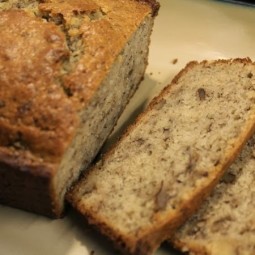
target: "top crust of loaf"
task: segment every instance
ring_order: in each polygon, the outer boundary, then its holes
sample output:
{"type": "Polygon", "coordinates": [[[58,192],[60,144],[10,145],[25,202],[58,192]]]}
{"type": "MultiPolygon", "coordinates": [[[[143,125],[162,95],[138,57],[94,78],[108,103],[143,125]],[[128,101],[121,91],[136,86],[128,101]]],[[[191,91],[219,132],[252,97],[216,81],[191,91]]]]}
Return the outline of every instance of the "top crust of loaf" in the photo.
{"type": "Polygon", "coordinates": [[[156,16],[158,13],[159,7],[160,9],[160,4],[154,0],[135,0],[142,3],[150,4],[149,5],[151,6],[152,10],[152,16],[156,16]]]}
{"type": "Polygon", "coordinates": [[[90,169],[69,194],[68,199],[72,205],[103,233],[113,240],[118,247],[126,254],[151,254],[163,240],[167,239],[199,206],[204,198],[209,194],[227,168],[233,161],[255,129],[255,109],[254,105],[255,95],[255,64],[249,59],[236,59],[230,60],[191,62],[180,72],[169,86],[165,88],[161,94],[153,100],[146,111],[140,115],[134,125],[130,127],[119,142],[105,156],[95,167],[90,169]]]}
{"type": "Polygon", "coordinates": [[[63,1],[56,0],[42,1],[21,1],[12,0],[5,2],[0,2],[0,68],[1,72],[0,81],[0,161],[36,175],[53,175],[79,124],[79,112],[89,103],[114,62],[133,33],[146,16],[156,14],[158,6],[155,1],[151,0],[141,2],[132,0],[120,1],[109,0],[63,1]],[[41,173],[40,166],[44,164],[46,170],[41,173]]]}

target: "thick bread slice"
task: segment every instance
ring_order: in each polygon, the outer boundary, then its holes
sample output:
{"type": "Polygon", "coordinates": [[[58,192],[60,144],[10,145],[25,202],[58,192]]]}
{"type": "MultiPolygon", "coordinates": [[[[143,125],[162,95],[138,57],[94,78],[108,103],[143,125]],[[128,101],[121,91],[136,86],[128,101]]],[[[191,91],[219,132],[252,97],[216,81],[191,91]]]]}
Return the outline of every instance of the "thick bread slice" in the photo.
{"type": "Polygon", "coordinates": [[[83,178],[68,195],[69,202],[83,215],[104,234],[114,241],[124,254],[148,255],[153,253],[163,240],[167,239],[195,210],[216,184],[226,169],[235,158],[244,144],[254,131],[255,123],[255,64],[248,59],[237,59],[233,60],[222,60],[211,62],[191,62],[182,70],[168,87],[156,98],[152,102],[148,108],[128,130],[115,147],[93,168],[83,178]]]}
{"type": "Polygon", "coordinates": [[[65,194],[68,189],[93,159],[114,126],[120,114],[143,78],[148,58],[148,47],[154,19],[159,6],[154,0],[47,0],[43,1],[27,0],[11,0],[9,1],[0,1],[0,162],[0,203],[53,217],[59,217],[63,214],[65,194]]]}
{"type": "Polygon", "coordinates": [[[204,255],[255,255],[255,136],[249,141],[239,157],[230,168],[223,177],[220,182],[216,187],[212,195],[208,197],[206,201],[195,215],[176,233],[171,241],[177,247],[183,251],[189,251],[189,254],[204,255]]]}

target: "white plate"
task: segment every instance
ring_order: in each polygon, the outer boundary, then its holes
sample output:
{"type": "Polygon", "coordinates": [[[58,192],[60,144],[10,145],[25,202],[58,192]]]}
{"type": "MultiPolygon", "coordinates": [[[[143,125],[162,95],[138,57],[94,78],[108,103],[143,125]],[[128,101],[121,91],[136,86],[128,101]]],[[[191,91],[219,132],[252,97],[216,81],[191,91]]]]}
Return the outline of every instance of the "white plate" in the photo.
{"type": "MultiPolygon", "coordinates": [[[[168,84],[175,74],[186,65],[188,61],[195,60],[242,57],[249,57],[255,61],[255,8],[247,7],[207,0],[161,0],[161,9],[156,21],[151,43],[149,64],[144,81],[121,118],[116,129],[107,144],[112,142],[134,118],[163,87],[168,84]],[[173,64],[173,59],[178,59],[177,63],[173,64]]],[[[92,250],[97,255],[110,255],[117,254],[106,241],[82,222],[71,210],[63,220],[52,220],[10,208],[0,206],[0,254],[11,255],[90,255],[92,250]]],[[[160,255],[174,255],[166,245],[155,254],[160,255]]]]}

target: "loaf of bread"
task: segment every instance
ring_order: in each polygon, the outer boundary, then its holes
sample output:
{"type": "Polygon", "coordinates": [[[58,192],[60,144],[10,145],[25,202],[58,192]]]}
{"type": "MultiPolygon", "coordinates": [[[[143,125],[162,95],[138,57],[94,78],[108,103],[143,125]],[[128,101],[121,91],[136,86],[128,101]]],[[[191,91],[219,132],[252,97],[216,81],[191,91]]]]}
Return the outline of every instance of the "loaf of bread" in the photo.
{"type": "Polygon", "coordinates": [[[249,141],[239,157],[223,177],[220,182],[216,187],[213,193],[206,201],[195,215],[176,233],[171,241],[180,249],[190,254],[201,255],[255,255],[255,164],[255,136],[249,141]]]}
{"type": "Polygon", "coordinates": [[[115,245],[126,254],[147,255],[152,254],[161,243],[165,240],[196,210],[203,200],[211,191],[253,132],[255,127],[255,64],[248,59],[236,59],[232,60],[221,60],[210,62],[205,61],[200,63],[194,62],[189,63],[163,91],[160,95],[153,100],[146,111],[140,115],[134,125],[130,127],[117,144],[93,167],[88,170],[85,175],[67,196],[68,200],[77,211],[104,234],[114,241],[115,245]]]}
{"type": "Polygon", "coordinates": [[[43,1],[25,0],[0,1],[0,167],[0,203],[53,217],[59,217],[63,213],[65,193],[70,186],[80,175],[81,170],[85,169],[95,156],[115,124],[117,119],[142,79],[147,65],[148,49],[154,18],[157,13],[159,5],[153,0],[47,0],[43,1]]]}

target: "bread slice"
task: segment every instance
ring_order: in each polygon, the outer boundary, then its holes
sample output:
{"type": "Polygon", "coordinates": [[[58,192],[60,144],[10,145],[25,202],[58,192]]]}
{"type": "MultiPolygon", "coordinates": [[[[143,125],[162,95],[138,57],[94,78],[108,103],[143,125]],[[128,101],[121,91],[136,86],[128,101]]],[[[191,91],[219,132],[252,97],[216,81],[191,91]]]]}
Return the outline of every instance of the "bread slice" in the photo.
{"type": "Polygon", "coordinates": [[[116,246],[125,254],[148,255],[153,253],[163,240],[167,239],[195,210],[216,184],[226,169],[235,158],[254,130],[255,123],[255,64],[248,59],[235,59],[210,62],[205,61],[200,63],[192,62],[188,64],[149,106],[147,110],[139,116],[136,122],[96,166],[91,168],[87,173],[67,196],[68,200],[77,211],[86,217],[89,223],[95,226],[104,234],[114,241],[116,246]]]}
{"type": "Polygon", "coordinates": [[[63,214],[65,193],[73,182],[77,180],[81,172],[92,161],[115,124],[121,113],[143,78],[148,56],[148,47],[154,19],[159,6],[154,0],[137,1],[133,0],[118,1],[114,0],[48,0],[44,1],[24,0],[0,1],[0,157],[0,203],[12,206],[53,217],[59,217],[63,214]]]}
{"type": "Polygon", "coordinates": [[[255,164],[255,136],[249,141],[239,157],[225,174],[215,189],[211,196],[208,197],[206,201],[195,215],[176,233],[171,241],[178,248],[185,252],[189,251],[189,254],[204,255],[254,255],[255,253],[255,164]]]}

